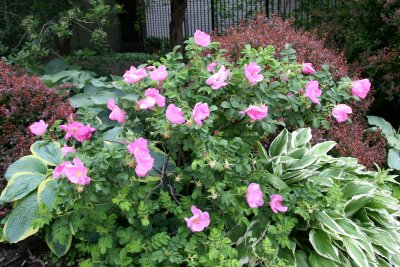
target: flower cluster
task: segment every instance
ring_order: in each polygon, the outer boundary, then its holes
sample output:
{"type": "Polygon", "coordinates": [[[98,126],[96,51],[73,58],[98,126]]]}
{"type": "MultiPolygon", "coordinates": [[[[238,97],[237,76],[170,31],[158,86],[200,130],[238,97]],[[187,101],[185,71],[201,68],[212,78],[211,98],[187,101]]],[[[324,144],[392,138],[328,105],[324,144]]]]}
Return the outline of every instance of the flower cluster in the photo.
{"type": "Polygon", "coordinates": [[[114,99],[110,99],[107,103],[107,108],[112,111],[111,112],[109,116],[110,119],[113,120],[117,121],[122,124],[124,124],[126,121],[126,112],[122,109],[119,108],[115,103],[114,99]]]}
{"type": "Polygon", "coordinates": [[[91,179],[87,175],[87,170],[83,164],[78,158],[74,158],[72,163],[69,161],[62,162],[61,164],[54,169],[53,174],[53,178],[59,179],[61,175],[62,175],[66,176],[71,183],[82,185],[85,185],[89,183],[91,179]]]}
{"type": "Polygon", "coordinates": [[[82,142],[91,138],[92,132],[96,132],[96,129],[91,127],[90,124],[84,125],[82,123],[75,121],[69,121],[67,125],[60,125],[60,128],[65,131],[66,131],[65,139],[67,140],[71,138],[72,137],[78,141],[78,142],[82,142]]]}
{"type": "Polygon", "coordinates": [[[140,177],[145,177],[147,173],[148,172],[153,168],[154,162],[154,158],[152,158],[150,154],[150,150],[148,148],[148,141],[143,138],[139,138],[133,142],[128,145],[127,147],[129,151],[135,158],[137,164],[135,170],[136,174],[140,177]]]}

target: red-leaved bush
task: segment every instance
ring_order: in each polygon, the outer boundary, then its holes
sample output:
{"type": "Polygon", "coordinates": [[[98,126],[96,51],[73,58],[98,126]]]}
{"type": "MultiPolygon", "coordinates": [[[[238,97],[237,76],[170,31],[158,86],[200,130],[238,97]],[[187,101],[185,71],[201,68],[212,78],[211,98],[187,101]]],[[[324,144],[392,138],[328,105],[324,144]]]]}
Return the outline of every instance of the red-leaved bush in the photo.
{"type": "Polygon", "coordinates": [[[318,39],[315,34],[295,29],[292,20],[283,20],[278,17],[274,17],[268,18],[264,15],[260,15],[255,18],[244,23],[237,27],[231,28],[225,35],[213,37],[213,41],[220,42],[221,46],[228,51],[226,56],[235,62],[240,56],[240,52],[246,44],[250,44],[254,48],[262,47],[271,44],[276,48],[276,52],[283,50],[286,44],[291,44],[297,53],[297,62],[308,62],[312,63],[316,70],[320,70],[323,64],[329,64],[332,75],[336,78],[347,76],[349,72],[348,65],[342,53],[324,47],[324,40],[318,39]]]}
{"type": "Polygon", "coordinates": [[[22,156],[29,154],[30,146],[36,138],[28,129],[29,125],[36,121],[43,120],[51,126],[56,119],[64,119],[75,110],[69,104],[67,100],[67,93],[59,94],[59,88],[51,89],[47,87],[36,77],[32,77],[19,70],[16,70],[4,62],[0,61],[0,156],[0,177],[2,177],[8,165],[22,156]]]}

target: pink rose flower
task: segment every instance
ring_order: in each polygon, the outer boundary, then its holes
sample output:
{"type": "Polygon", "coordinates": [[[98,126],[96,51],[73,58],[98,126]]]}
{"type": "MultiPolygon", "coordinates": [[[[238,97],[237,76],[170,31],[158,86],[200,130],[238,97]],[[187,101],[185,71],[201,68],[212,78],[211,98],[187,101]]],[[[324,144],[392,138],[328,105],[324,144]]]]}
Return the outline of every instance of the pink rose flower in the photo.
{"type": "Polygon", "coordinates": [[[107,103],[107,105],[108,109],[112,111],[109,116],[110,119],[116,121],[117,121],[122,124],[125,124],[126,120],[126,112],[122,109],[121,109],[115,104],[114,99],[111,98],[107,103]]]}
{"type": "Polygon", "coordinates": [[[209,72],[213,72],[215,67],[216,65],[217,67],[217,63],[215,62],[210,63],[207,67],[207,69],[209,72]]]}
{"type": "Polygon", "coordinates": [[[340,123],[346,121],[348,118],[348,114],[352,113],[352,108],[349,106],[345,104],[339,104],[332,110],[332,114],[335,119],[340,123]]]}
{"type": "Polygon", "coordinates": [[[303,63],[302,71],[304,74],[308,74],[310,75],[314,73],[315,71],[316,70],[312,67],[312,63],[303,63]]]}
{"type": "Polygon", "coordinates": [[[48,126],[43,120],[38,121],[40,122],[35,122],[31,125],[29,127],[30,131],[35,135],[39,136],[43,135],[46,131],[48,126]]]}
{"type": "Polygon", "coordinates": [[[183,124],[185,121],[184,114],[181,109],[181,108],[176,107],[174,104],[169,104],[166,111],[166,117],[169,122],[173,124],[183,124]]]}
{"type": "Polygon", "coordinates": [[[58,179],[63,173],[64,167],[69,164],[71,164],[71,162],[67,161],[63,162],[58,166],[56,167],[55,168],[52,175],[54,177],[52,178],[58,179]]]}
{"type": "Polygon", "coordinates": [[[247,114],[247,115],[250,119],[255,121],[257,120],[261,120],[268,116],[268,107],[264,105],[256,106],[251,105],[246,109],[239,112],[241,114],[247,114]]]}
{"type": "Polygon", "coordinates": [[[76,153],[76,150],[74,146],[70,147],[65,144],[64,145],[61,149],[62,155],[65,156],[69,153],[76,153]]]}
{"type": "Polygon", "coordinates": [[[211,76],[207,79],[206,84],[211,86],[212,89],[216,90],[227,85],[226,80],[230,73],[230,71],[229,70],[225,70],[225,66],[221,66],[220,70],[216,73],[211,76]]]}
{"type": "Polygon", "coordinates": [[[156,105],[160,107],[164,107],[165,105],[165,97],[159,94],[159,90],[158,90],[154,88],[150,88],[146,90],[145,93],[146,98],[144,100],[138,101],[137,100],[137,105],[138,103],[140,109],[151,109],[156,105]]]}
{"type": "Polygon", "coordinates": [[[202,121],[206,119],[206,118],[210,116],[210,110],[207,103],[197,103],[194,108],[192,116],[196,124],[202,126],[203,122],[202,121]]]}
{"type": "Polygon", "coordinates": [[[370,79],[364,79],[360,80],[357,80],[353,82],[352,93],[353,96],[357,96],[363,99],[365,98],[370,90],[371,84],[369,80],[370,79]]]}
{"type": "Polygon", "coordinates": [[[318,81],[313,81],[315,80],[307,82],[306,86],[305,95],[314,103],[319,104],[320,102],[318,98],[319,97],[321,96],[322,92],[319,88],[319,84],[318,81]]]}
{"type": "Polygon", "coordinates": [[[67,140],[71,137],[75,138],[78,142],[82,142],[85,140],[89,140],[91,137],[91,133],[97,130],[96,129],[91,127],[90,128],[90,124],[87,124],[86,126],[79,122],[74,121],[70,121],[67,125],[60,125],[60,128],[65,131],[66,131],[66,134],[64,138],[67,140]]]}
{"type": "Polygon", "coordinates": [[[264,76],[258,73],[261,71],[261,67],[256,64],[255,62],[251,62],[249,65],[245,64],[244,71],[246,77],[250,83],[250,84],[254,85],[258,82],[262,81],[264,78],[264,76]]]}
{"type": "Polygon", "coordinates": [[[130,83],[136,83],[145,78],[148,74],[147,74],[145,69],[144,68],[136,69],[136,67],[132,66],[131,67],[131,68],[125,72],[125,73],[123,76],[125,82],[130,83]]]}
{"type": "Polygon", "coordinates": [[[164,81],[167,77],[168,76],[168,72],[166,70],[166,66],[162,65],[163,66],[160,66],[156,69],[151,72],[150,74],[150,78],[153,80],[160,82],[164,81]]]}
{"type": "Polygon", "coordinates": [[[206,33],[199,30],[196,30],[195,34],[194,35],[194,42],[198,45],[203,47],[207,47],[211,41],[210,35],[209,35],[206,33]]]}
{"type": "Polygon", "coordinates": [[[285,212],[289,209],[286,207],[282,206],[283,197],[282,196],[278,194],[275,194],[270,196],[271,201],[270,202],[270,206],[272,210],[274,213],[278,213],[278,211],[283,212],[285,212]]]}
{"type": "Polygon", "coordinates": [[[91,179],[87,176],[87,170],[84,166],[82,162],[77,158],[73,158],[73,165],[69,162],[65,165],[62,171],[62,175],[63,173],[68,179],[71,183],[82,185],[85,185],[89,183],[91,179]]]}
{"type": "Polygon", "coordinates": [[[209,214],[208,212],[203,212],[195,206],[194,205],[191,207],[191,211],[193,215],[191,218],[184,218],[187,224],[187,227],[193,232],[200,232],[204,230],[204,228],[208,227],[210,223],[210,219],[209,214]]]}
{"type": "Polygon", "coordinates": [[[135,168],[135,170],[136,174],[140,177],[145,177],[148,171],[149,171],[153,168],[154,162],[154,158],[152,158],[150,154],[150,150],[148,148],[148,144],[147,140],[143,138],[139,138],[133,142],[128,145],[127,147],[130,153],[134,155],[137,164],[135,168]]]}
{"type": "Polygon", "coordinates": [[[246,196],[246,200],[248,204],[251,208],[256,208],[264,205],[263,197],[263,193],[261,191],[260,185],[256,183],[252,183],[248,186],[246,196]]]}

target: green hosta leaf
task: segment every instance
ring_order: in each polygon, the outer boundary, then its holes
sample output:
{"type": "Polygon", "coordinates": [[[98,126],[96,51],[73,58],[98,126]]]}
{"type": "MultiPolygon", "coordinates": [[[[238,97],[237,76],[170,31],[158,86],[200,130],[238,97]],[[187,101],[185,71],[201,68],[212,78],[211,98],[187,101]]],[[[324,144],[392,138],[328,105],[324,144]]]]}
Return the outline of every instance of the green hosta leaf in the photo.
{"type": "Polygon", "coordinates": [[[290,171],[303,169],[309,166],[315,162],[317,158],[313,156],[307,155],[300,159],[296,159],[292,161],[291,162],[286,168],[286,170],[290,170],[290,171]]]}
{"type": "Polygon", "coordinates": [[[40,173],[35,173],[28,172],[24,173],[18,173],[13,176],[8,182],[7,187],[3,191],[0,197],[0,205],[4,204],[5,202],[9,202],[14,201],[20,199],[24,197],[37,188],[40,183],[45,179],[45,175],[40,173]]]}
{"type": "Polygon", "coordinates": [[[267,153],[263,145],[259,142],[257,142],[257,149],[259,153],[262,158],[267,159],[269,158],[267,153]]]}
{"type": "Polygon", "coordinates": [[[388,262],[383,259],[378,257],[378,263],[380,267],[392,267],[392,265],[388,263],[388,262]]]}
{"type": "Polygon", "coordinates": [[[374,198],[373,194],[361,194],[363,195],[358,195],[354,196],[348,201],[346,202],[345,209],[346,217],[350,217],[354,214],[360,209],[362,208],[369,202],[374,198]]]}
{"type": "Polygon", "coordinates": [[[390,149],[388,153],[388,166],[393,169],[400,170],[400,150],[392,149],[390,149]]]}
{"type": "Polygon", "coordinates": [[[387,137],[388,136],[394,136],[396,133],[394,129],[391,124],[384,119],[380,117],[376,116],[367,116],[368,120],[368,123],[371,125],[379,127],[384,135],[387,137]]]}
{"type": "Polygon", "coordinates": [[[324,232],[320,230],[311,230],[309,234],[309,240],[313,247],[316,252],[320,255],[324,257],[335,261],[340,262],[338,255],[338,249],[333,245],[332,244],[329,236],[324,232]]]}
{"type": "Polygon", "coordinates": [[[400,150],[400,134],[395,135],[397,136],[386,136],[387,141],[389,145],[389,147],[392,147],[393,149],[400,150]]]}
{"type": "Polygon", "coordinates": [[[92,95],[90,95],[91,102],[92,101],[94,104],[99,105],[105,105],[111,98],[115,98],[118,96],[114,93],[106,90],[104,90],[92,95]]]}
{"type": "Polygon", "coordinates": [[[36,141],[31,147],[30,149],[33,154],[38,156],[45,161],[47,165],[55,166],[60,164],[62,160],[62,155],[60,145],[59,143],[44,141],[36,141]]]}
{"type": "Polygon", "coordinates": [[[153,176],[160,177],[162,174],[164,167],[166,172],[166,174],[175,170],[176,166],[175,162],[170,158],[169,159],[166,153],[156,148],[151,148],[150,153],[153,158],[154,158],[154,162],[153,169],[148,172],[146,178],[147,176],[149,177],[153,176]],[[164,166],[167,161],[168,158],[168,164],[164,166]]]}
{"type": "Polygon", "coordinates": [[[399,252],[399,246],[394,237],[387,232],[381,229],[377,228],[373,229],[370,229],[366,230],[366,233],[371,242],[382,247],[390,253],[393,254],[398,254],[399,252]]]}
{"type": "Polygon", "coordinates": [[[313,252],[311,252],[309,258],[309,262],[311,267],[337,267],[338,265],[333,261],[323,257],[313,252]]]}
{"type": "Polygon", "coordinates": [[[281,131],[281,132],[272,142],[269,148],[269,154],[271,157],[278,156],[283,155],[281,154],[286,154],[287,150],[288,136],[289,134],[287,130],[285,129],[281,131]]]}
{"type": "Polygon", "coordinates": [[[70,103],[74,108],[78,108],[85,107],[93,106],[94,104],[90,97],[90,94],[82,93],[80,94],[78,94],[70,98],[70,103]]]}
{"type": "Polygon", "coordinates": [[[297,148],[291,151],[287,154],[287,156],[295,159],[300,159],[304,157],[307,152],[307,149],[303,147],[301,148],[297,148]]]}
{"type": "Polygon", "coordinates": [[[296,265],[294,266],[301,267],[309,267],[307,255],[302,251],[301,250],[297,250],[295,254],[295,259],[296,265]]]}
{"type": "Polygon", "coordinates": [[[6,240],[11,243],[15,243],[20,241],[36,233],[39,229],[34,229],[32,226],[33,221],[37,218],[36,214],[38,209],[37,197],[37,193],[35,192],[29,195],[25,198],[20,201],[14,208],[8,218],[3,230],[6,240]]]}
{"type": "Polygon", "coordinates": [[[58,190],[60,183],[57,179],[49,178],[40,183],[38,190],[37,200],[39,204],[43,204],[47,206],[48,208],[52,208],[53,207],[55,202],[58,195],[58,190]]]}
{"type": "Polygon", "coordinates": [[[308,154],[314,156],[318,157],[326,155],[336,144],[336,142],[332,141],[328,141],[321,143],[317,144],[311,148],[308,152],[308,154]]]}
{"type": "Polygon", "coordinates": [[[30,155],[31,156],[26,156],[21,158],[9,166],[9,167],[6,172],[5,177],[8,180],[15,174],[19,172],[35,172],[45,174],[47,173],[47,166],[45,162],[39,157],[38,156],[30,155]]]}
{"type": "Polygon", "coordinates": [[[125,101],[123,100],[128,101],[134,102],[138,100],[140,96],[137,94],[130,93],[132,94],[128,94],[120,98],[120,100],[125,101]]]}
{"type": "Polygon", "coordinates": [[[347,199],[353,196],[365,194],[371,194],[377,187],[374,185],[366,181],[358,180],[356,181],[352,181],[346,184],[342,189],[343,197],[347,199]]]}
{"type": "Polygon", "coordinates": [[[48,246],[53,253],[59,258],[66,254],[71,246],[72,240],[72,234],[69,225],[68,221],[63,218],[60,218],[53,223],[48,229],[46,233],[45,239],[48,246]]]}
{"type": "Polygon", "coordinates": [[[122,127],[115,127],[111,129],[104,133],[103,137],[104,139],[104,141],[117,141],[119,136],[121,135],[122,131],[122,127]]]}
{"type": "Polygon", "coordinates": [[[369,267],[368,259],[367,258],[363,251],[359,246],[356,240],[349,239],[347,238],[343,238],[343,240],[342,240],[347,252],[349,255],[357,265],[357,266],[362,267],[369,267]]]}
{"type": "Polygon", "coordinates": [[[328,228],[335,233],[339,235],[349,236],[328,214],[324,211],[323,211],[316,214],[316,217],[322,225],[328,228]]]}
{"type": "Polygon", "coordinates": [[[282,180],[282,179],[275,175],[268,173],[265,178],[267,182],[271,184],[274,187],[279,190],[287,189],[288,188],[287,184],[283,181],[282,180]]]}
{"type": "Polygon", "coordinates": [[[292,144],[292,148],[295,148],[303,146],[308,143],[311,139],[312,138],[311,129],[309,128],[301,128],[303,129],[299,129],[293,132],[292,133],[292,138],[291,140],[292,144]]]}

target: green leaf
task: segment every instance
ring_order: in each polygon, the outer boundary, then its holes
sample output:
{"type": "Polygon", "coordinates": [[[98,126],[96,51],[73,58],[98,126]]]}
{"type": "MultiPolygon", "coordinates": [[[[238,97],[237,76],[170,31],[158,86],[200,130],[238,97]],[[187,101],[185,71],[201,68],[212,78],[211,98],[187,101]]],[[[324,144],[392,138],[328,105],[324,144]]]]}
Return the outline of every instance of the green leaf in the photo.
{"type": "Polygon", "coordinates": [[[128,94],[120,98],[120,100],[123,100],[130,101],[134,102],[138,100],[140,96],[138,94],[130,93],[132,94],[128,94]]]}
{"type": "Polygon", "coordinates": [[[257,144],[257,149],[259,153],[262,158],[267,159],[269,158],[267,153],[263,145],[258,141],[257,144]]]}
{"type": "Polygon", "coordinates": [[[324,142],[317,144],[311,148],[308,152],[308,154],[314,156],[318,157],[326,155],[336,144],[336,142],[332,141],[328,141],[324,142]]]}
{"type": "Polygon", "coordinates": [[[301,250],[297,250],[295,254],[295,258],[296,264],[295,266],[300,267],[309,267],[307,255],[302,251],[301,250]]]}
{"type": "Polygon", "coordinates": [[[377,187],[369,182],[360,180],[355,180],[357,181],[352,181],[348,183],[344,186],[342,190],[343,196],[346,199],[356,195],[367,194],[372,193],[377,187]]]}
{"type": "Polygon", "coordinates": [[[303,146],[309,142],[310,142],[311,138],[312,138],[311,129],[309,128],[301,128],[303,129],[299,129],[293,132],[292,133],[292,148],[295,148],[303,146]]]}
{"type": "Polygon", "coordinates": [[[324,257],[335,261],[340,262],[338,255],[338,249],[333,245],[332,244],[329,235],[328,235],[324,232],[320,230],[314,230],[314,229],[310,231],[309,236],[309,240],[313,247],[316,252],[320,255],[324,257]]]}
{"type": "Polygon", "coordinates": [[[111,129],[104,133],[103,137],[105,141],[117,141],[119,136],[121,135],[122,131],[122,127],[115,127],[111,129]]]}
{"type": "Polygon", "coordinates": [[[387,137],[388,136],[394,136],[396,133],[395,129],[393,128],[391,124],[384,119],[380,117],[376,116],[367,116],[368,120],[368,123],[371,125],[379,127],[384,135],[387,137]]]}
{"type": "Polygon", "coordinates": [[[388,166],[393,169],[400,170],[400,150],[392,149],[390,149],[388,153],[388,166]]]}
{"type": "Polygon", "coordinates": [[[358,195],[354,196],[348,201],[347,201],[345,205],[345,209],[346,217],[350,217],[354,214],[360,209],[364,207],[366,204],[372,200],[374,196],[371,194],[361,194],[363,195],[358,195]]]}
{"type": "Polygon", "coordinates": [[[43,204],[47,206],[48,208],[52,208],[53,207],[55,202],[58,195],[58,189],[60,185],[60,183],[57,179],[49,178],[40,183],[38,190],[37,200],[39,204],[43,204]]]}
{"type": "Polygon", "coordinates": [[[307,155],[300,159],[296,159],[292,160],[288,166],[287,165],[286,170],[298,170],[306,168],[308,166],[309,166],[314,163],[317,158],[315,156],[307,155]]]}
{"type": "Polygon", "coordinates": [[[273,174],[268,173],[265,178],[268,183],[269,183],[274,187],[279,190],[287,189],[288,188],[287,184],[283,181],[282,180],[282,179],[277,176],[273,174]]]}
{"type": "Polygon", "coordinates": [[[346,236],[348,236],[348,235],[328,214],[324,211],[316,213],[316,217],[322,225],[326,226],[328,228],[335,233],[338,234],[346,236]]]}
{"type": "Polygon", "coordinates": [[[359,267],[369,267],[368,259],[367,258],[363,251],[358,245],[356,240],[347,238],[343,238],[343,240],[342,240],[347,252],[349,255],[359,267]]]}
{"type": "Polygon", "coordinates": [[[104,90],[92,95],[90,95],[91,102],[92,101],[94,104],[99,105],[105,105],[111,98],[115,98],[118,96],[114,93],[106,90],[104,90]]]}
{"type": "Polygon", "coordinates": [[[45,162],[39,157],[38,156],[30,155],[31,156],[26,156],[21,158],[9,166],[9,167],[6,172],[5,177],[8,180],[15,174],[19,172],[35,172],[45,174],[47,173],[47,166],[45,162]]]}
{"type": "Polygon", "coordinates": [[[287,150],[288,136],[288,131],[285,129],[281,131],[281,132],[272,142],[269,148],[269,154],[271,157],[278,156],[283,155],[281,154],[286,154],[287,150]]]}
{"type": "Polygon", "coordinates": [[[20,201],[14,208],[8,218],[3,230],[6,240],[11,243],[15,243],[20,241],[36,233],[39,230],[32,227],[33,222],[37,217],[36,213],[38,209],[37,197],[37,193],[33,192],[25,198],[20,201]]]}
{"type": "Polygon", "coordinates": [[[74,108],[78,108],[85,107],[93,106],[94,104],[90,97],[90,94],[82,93],[80,94],[78,94],[70,98],[70,103],[74,108]]]}
{"type": "Polygon", "coordinates": [[[40,183],[45,179],[45,175],[40,173],[25,172],[27,173],[18,173],[13,176],[8,182],[7,187],[3,191],[0,197],[0,205],[4,204],[5,202],[9,202],[14,201],[20,199],[24,197],[37,188],[40,183]]]}
{"type": "Polygon", "coordinates": [[[311,267],[337,267],[338,265],[333,261],[323,257],[313,252],[311,252],[309,258],[309,262],[311,267]]]}
{"type": "Polygon", "coordinates": [[[72,234],[69,225],[68,221],[63,218],[61,218],[55,221],[48,229],[46,233],[45,239],[48,246],[53,253],[59,258],[66,254],[71,246],[72,240],[72,234]]]}
{"type": "Polygon", "coordinates": [[[146,177],[152,177],[150,176],[160,177],[163,172],[163,168],[166,173],[167,173],[171,172],[175,170],[176,166],[175,162],[164,152],[157,148],[151,148],[150,152],[151,156],[154,158],[154,164],[152,169],[148,172],[146,177]],[[165,164],[168,160],[168,164],[166,166],[165,164]]]}
{"type": "Polygon", "coordinates": [[[60,164],[62,160],[62,155],[60,145],[59,143],[44,141],[36,141],[31,147],[30,149],[33,154],[38,156],[45,161],[47,165],[56,166],[60,164]]]}

